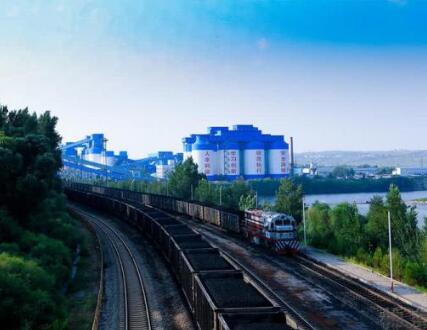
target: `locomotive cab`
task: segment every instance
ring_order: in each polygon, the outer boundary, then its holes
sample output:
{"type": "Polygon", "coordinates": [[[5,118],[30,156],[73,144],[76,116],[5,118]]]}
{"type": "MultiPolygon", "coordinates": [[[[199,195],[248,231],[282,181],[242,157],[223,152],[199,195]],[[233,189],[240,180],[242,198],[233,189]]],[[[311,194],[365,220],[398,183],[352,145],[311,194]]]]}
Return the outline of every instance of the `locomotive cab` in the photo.
{"type": "Polygon", "coordinates": [[[285,214],[278,213],[274,213],[265,218],[264,227],[264,233],[267,238],[278,240],[283,239],[295,239],[295,232],[296,226],[295,221],[293,217],[285,214]]]}

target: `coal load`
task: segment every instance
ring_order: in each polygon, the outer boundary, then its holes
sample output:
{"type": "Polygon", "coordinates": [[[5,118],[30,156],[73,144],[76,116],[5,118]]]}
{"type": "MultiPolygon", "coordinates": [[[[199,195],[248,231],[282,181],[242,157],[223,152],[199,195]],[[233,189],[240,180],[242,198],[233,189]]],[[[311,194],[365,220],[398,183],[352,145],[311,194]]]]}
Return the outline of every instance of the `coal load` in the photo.
{"type": "Polygon", "coordinates": [[[241,274],[235,274],[235,276],[207,277],[200,273],[200,277],[204,285],[216,306],[219,308],[237,308],[256,307],[272,307],[271,302],[266,299],[256,288],[249,283],[245,282],[241,274]]]}
{"type": "Polygon", "coordinates": [[[220,318],[221,325],[220,329],[241,330],[257,330],[261,329],[276,330],[284,330],[291,329],[286,323],[286,319],[284,313],[252,313],[236,314],[222,314],[220,318]]]}
{"type": "Polygon", "coordinates": [[[149,216],[155,219],[156,218],[160,218],[165,216],[166,215],[162,212],[154,211],[146,211],[145,213],[149,216]]]}
{"type": "Polygon", "coordinates": [[[181,249],[195,249],[206,248],[210,248],[211,246],[207,241],[200,237],[200,235],[190,235],[188,236],[176,237],[175,240],[177,246],[181,249]]]}
{"type": "Polygon", "coordinates": [[[187,226],[185,225],[176,225],[172,226],[169,226],[165,227],[165,229],[169,234],[171,236],[184,235],[188,235],[195,234],[195,232],[187,226]]]}
{"type": "Polygon", "coordinates": [[[156,219],[154,220],[163,226],[174,225],[179,225],[183,224],[179,221],[171,217],[165,217],[156,219]]]}
{"type": "Polygon", "coordinates": [[[230,263],[225,260],[225,258],[221,256],[217,250],[210,250],[205,252],[201,251],[197,251],[197,253],[191,253],[191,251],[186,253],[186,257],[191,265],[195,272],[215,270],[232,270],[234,269],[230,263]]]}

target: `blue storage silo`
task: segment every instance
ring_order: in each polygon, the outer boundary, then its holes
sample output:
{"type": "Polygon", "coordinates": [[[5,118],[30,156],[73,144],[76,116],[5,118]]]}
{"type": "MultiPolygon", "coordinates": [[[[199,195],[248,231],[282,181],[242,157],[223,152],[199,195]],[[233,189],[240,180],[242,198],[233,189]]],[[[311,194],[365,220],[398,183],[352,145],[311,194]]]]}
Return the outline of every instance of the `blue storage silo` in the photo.
{"type": "Polygon", "coordinates": [[[268,146],[267,154],[268,152],[268,173],[270,177],[277,178],[283,177],[289,174],[290,170],[289,155],[289,148],[288,144],[284,142],[284,137],[274,137],[274,141],[268,146]]]}
{"type": "Polygon", "coordinates": [[[192,146],[192,150],[191,154],[194,161],[198,165],[200,173],[204,173],[208,178],[212,180],[216,178],[217,174],[217,147],[212,143],[211,143],[208,135],[197,135],[195,142],[192,146]]]}
{"type": "Polygon", "coordinates": [[[266,172],[265,167],[265,145],[262,141],[254,140],[244,145],[243,149],[244,161],[244,177],[247,179],[256,179],[263,178],[266,172]]]}
{"type": "Polygon", "coordinates": [[[192,156],[192,143],[194,142],[192,138],[184,138],[182,139],[183,145],[183,154],[184,159],[186,159],[192,156]]]}
{"type": "Polygon", "coordinates": [[[233,180],[238,178],[241,174],[241,152],[240,147],[238,142],[229,141],[222,144],[223,154],[223,169],[224,167],[223,174],[227,180],[233,180]]]}
{"type": "Polygon", "coordinates": [[[234,125],[231,129],[221,126],[213,126],[208,128],[208,134],[197,135],[193,134],[189,137],[183,139],[184,151],[186,155],[192,155],[194,160],[199,166],[201,172],[206,174],[206,168],[209,173],[208,178],[213,178],[216,174],[227,179],[235,179],[243,175],[246,179],[258,179],[270,176],[275,177],[283,177],[287,175],[289,166],[287,163],[288,153],[287,155],[288,146],[281,135],[276,136],[268,134],[263,134],[261,130],[252,125],[234,125]],[[201,150],[210,150],[205,155],[209,160],[209,165],[204,161],[201,150]]]}

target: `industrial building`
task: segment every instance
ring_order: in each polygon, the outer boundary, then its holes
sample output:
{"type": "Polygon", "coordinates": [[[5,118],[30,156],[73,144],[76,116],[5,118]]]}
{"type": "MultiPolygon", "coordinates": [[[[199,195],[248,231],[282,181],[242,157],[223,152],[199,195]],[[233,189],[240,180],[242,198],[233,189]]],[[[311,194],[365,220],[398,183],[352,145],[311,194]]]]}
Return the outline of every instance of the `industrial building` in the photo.
{"type": "Polygon", "coordinates": [[[148,156],[150,157],[154,157],[154,159],[157,159],[155,166],[155,177],[161,179],[166,179],[169,174],[173,172],[177,164],[182,163],[183,157],[182,153],[173,154],[173,152],[169,151],[159,151],[158,153],[148,156]]]}
{"type": "Polygon", "coordinates": [[[283,135],[277,135],[263,134],[262,131],[252,125],[235,125],[230,129],[227,127],[209,127],[206,134],[193,134],[189,137],[183,138],[184,158],[192,157],[195,163],[198,164],[200,172],[205,174],[209,180],[232,180],[242,177],[246,179],[281,178],[289,176],[291,169],[289,149],[288,143],[286,143],[283,135]]]}
{"type": "Polygon", "coordinates": [[[68,178],[95,179],[107,178],[113,180],[127,180],[131,179],[142,180],[148,180],[156,178],[165,178],[174,168],[176,164],[182,162],[183,154],[179,153],[175,154],[170,151],[163,151],[152,154],[142,159],[135,160],[129,159],[126,151],[121,151],[116,154],[113,151],[107,150],[106,144],[107,140],[102,133],[87,135],[85,138],[75,142],[68,142],[61,147],[64,166],[62,173],[63,176],[68,178]]]}
{"type": "Polygon", "coordinates": [[[393,170],[392,175],[397,176],[427,176],[427,167],[414,168],[402,167],[397,167],[393,170]]]}

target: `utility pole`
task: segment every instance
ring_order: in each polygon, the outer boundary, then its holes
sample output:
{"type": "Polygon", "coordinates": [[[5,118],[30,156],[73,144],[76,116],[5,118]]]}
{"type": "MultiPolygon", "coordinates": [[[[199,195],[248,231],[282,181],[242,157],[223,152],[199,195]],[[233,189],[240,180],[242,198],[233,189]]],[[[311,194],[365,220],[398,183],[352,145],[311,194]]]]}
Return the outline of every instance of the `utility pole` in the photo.
{"type": "Polygon", "coordinates": [[[168,182],[168,180],[166,180],[166,195],[169,196],[168,182]]]}
{"type": "Polygon", "coordinates": [[[221,207],[222,205],[222,187],[220,184],[219,191],[219,203],[221,207]]]}
{"type": "Polygon", "coordinates": [[[305,212],[305,207],[304,196],[302,199],[302,211],[303,221],[304,237],[304,244],[307,248],[307,244],[306,229],[305,212]]]}
{"type": "Polygon", "coordinates": [[[390,267],[390,275],[391,285],[391,289],[392,293],[394,291],[393,280],[393,276],[392,257],[392,247],[391,228],[391,214],[389,210],[388,213],[388,223],[389,241],[389,249],[390,267]]]}

